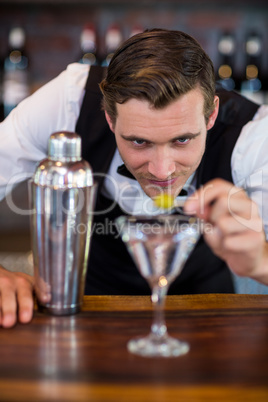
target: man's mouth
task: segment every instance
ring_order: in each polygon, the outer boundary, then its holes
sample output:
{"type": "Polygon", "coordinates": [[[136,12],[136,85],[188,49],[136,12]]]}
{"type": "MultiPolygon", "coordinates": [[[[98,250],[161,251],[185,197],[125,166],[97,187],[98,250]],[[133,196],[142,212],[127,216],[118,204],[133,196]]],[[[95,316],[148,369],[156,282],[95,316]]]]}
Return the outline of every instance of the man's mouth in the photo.
{"type": "Polygon", "coordinates": [[[163,180],[147,179],[148,183],[151,185],[160,187],[164,188],[173,186],[175,183],[177,179],[177,177],[174,178],[163,180]]]}

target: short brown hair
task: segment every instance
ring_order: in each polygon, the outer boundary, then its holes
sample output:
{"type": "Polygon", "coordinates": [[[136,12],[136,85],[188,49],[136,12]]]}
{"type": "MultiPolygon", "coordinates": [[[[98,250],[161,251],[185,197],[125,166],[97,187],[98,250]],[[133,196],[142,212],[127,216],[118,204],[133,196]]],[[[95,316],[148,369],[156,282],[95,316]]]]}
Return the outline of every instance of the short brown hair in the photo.
{"type": "Polygon", "coordinates": [[[115,53],[108,68],[106,78],[99,84],[103,95],[103,106],[114,124],[116,122],[117,114],[116,103],[121,104],[132,98],[149,101],[152,106],[157,109],[163,108],[181,96],[199,85],[204,97],[204,116],[207,121],[214,108],[215,82],[214,68],[211,60],[197,41],[192,37],[184,32],[159,29],[152,29],[135,35],[124,42],[115,53]]]}

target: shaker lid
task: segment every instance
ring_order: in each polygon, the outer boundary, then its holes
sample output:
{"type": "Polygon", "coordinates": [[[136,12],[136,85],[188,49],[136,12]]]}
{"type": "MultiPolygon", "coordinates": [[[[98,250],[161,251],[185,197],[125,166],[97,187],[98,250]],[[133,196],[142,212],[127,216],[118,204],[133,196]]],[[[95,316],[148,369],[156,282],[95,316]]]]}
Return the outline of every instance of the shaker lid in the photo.
{"type": "Polygon", "coordinates": [[[75,133],[67,131],[61,131],[51,134],[48,143],[48,157],[39,162],[38,166],[36,168],[33,178],[34,183],[41,186],[52,186],[56,188],[65,188],[76,187],[76,188],[92,186],[94,184],[93,177],[93,173],[90,165],[87,161],[82,159],[81,154],[81,137],[75,133]]]}
{"type": "Polygon", "coordinates": [[[52,160],[63,161],[61,162],[76,161],[81,160],[81,137],[75,133],[66,131],[60,131],[52,134],[49,139],[48,144],[48,158],[52,160]]]}

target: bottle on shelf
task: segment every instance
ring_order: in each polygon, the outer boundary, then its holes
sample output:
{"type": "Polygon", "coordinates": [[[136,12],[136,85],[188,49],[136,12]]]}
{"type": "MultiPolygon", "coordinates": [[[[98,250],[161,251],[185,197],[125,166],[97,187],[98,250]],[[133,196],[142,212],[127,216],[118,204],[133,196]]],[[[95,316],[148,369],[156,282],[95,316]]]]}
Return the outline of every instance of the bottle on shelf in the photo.
{"type": "Polygon", "coordinates": [[[97,35],[95,27],[93,24],[87,24],[84,28],[81,33],[80,40],[80,55],[78,59],[79,62],[83,64],[93,65],[97,65],[99,64],[97,54],[97,35]]]}
{"type": "Polygon", "coordinates": [[[246,37],[244,50],[245,54],[245,65],[243,77],[240,90],[243,95],[252,100],[260,104],[264,102],[264,96],[262,79],[261,78],[263,43],[262,37],[256,32],[250,32],[246,37]]]}
{"type": "Polygon", "coordinates": [[[228,32],[224,32],[220,37],[218,43],[218,51],[219,59],[218,68],[216,74],[216,80],[221,83],[222,86],[227,90],[235,90],[238,86],[236,80],[234,76],[235,54],[235,47],[236,45],[234,35],[228,32]]]}
{"type": "Polygon", "coordinates": [[[102,62],[102,66],[108,66],[112,58],[114,53],[119,46],[122,42],[123,40],[123,36],[121,31],[118,25],[113,25],[108,28],[108,29],[105,36],[105,54],[102,62]]]}
{"type": "Polygon", "coordinates": [[[25,52],[25,32],[23,28],[19,27],[15,27],[10,30],[8,43],[9,47],[6,57],[4,58],[2,92],[4,112],[4,118],[8,115],[14,107],[30,94],[28,67],[29,62],[28,57],[25,52]]]}

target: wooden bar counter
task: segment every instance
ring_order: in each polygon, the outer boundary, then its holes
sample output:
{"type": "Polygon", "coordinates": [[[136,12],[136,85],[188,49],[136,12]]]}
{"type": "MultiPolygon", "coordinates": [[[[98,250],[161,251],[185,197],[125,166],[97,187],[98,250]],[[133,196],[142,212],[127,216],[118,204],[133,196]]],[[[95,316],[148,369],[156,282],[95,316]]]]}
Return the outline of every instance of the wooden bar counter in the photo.
{"type": "Polygon", "coordinates": [[[166,320],[169,334],[190,343],[190,352],[184,356],[172,358],[148,358],[136,356],[129,353],[126,347],[127,342],[130,338],[148,333],[152,320],[152,314],[150,298],[146,296],[85,296],[82,312],[74,316],[62,317],[51,316],[35,311],[33,321],[28,325],[18,324],[10,329],[0,328],[0,401],[63,401],[102,401],[106,402],[175,401],[214,401],[241,401],[268,402],[268,295],[223,295],[211,294],[209,295],[177,296],[168,296],[166,303],[166,320]]]}

